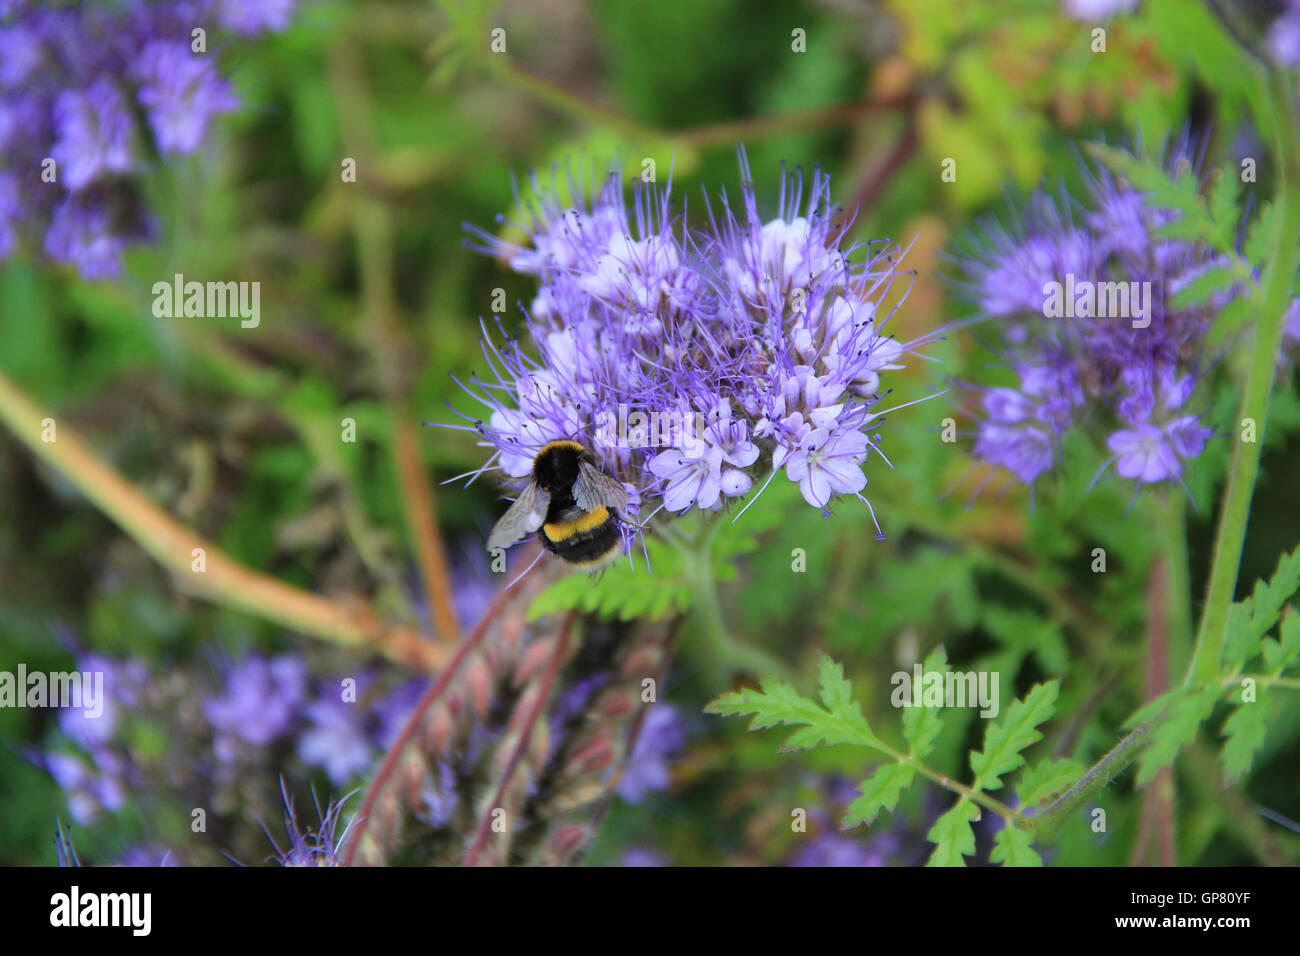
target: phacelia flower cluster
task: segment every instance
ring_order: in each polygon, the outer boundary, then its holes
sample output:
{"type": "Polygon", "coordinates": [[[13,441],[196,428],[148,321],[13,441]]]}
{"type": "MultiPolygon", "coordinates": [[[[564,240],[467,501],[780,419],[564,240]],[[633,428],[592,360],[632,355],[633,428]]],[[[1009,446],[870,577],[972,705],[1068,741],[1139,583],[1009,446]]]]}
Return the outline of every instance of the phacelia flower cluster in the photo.
{"type": "Polygon", "coordinates": [[[72,265],[88,280],[119,274],[124,249],[149,237],[152,225],[138,183],[155,156],[168,159],[193,153],[201,146],[214,119],[238,106],[230,85],[218,70],[218,49],[223,33],[242,38],[286,27],[294,0],[124,0],[115,3],[55,4],[11,0],[0,4],[0,260],[8,257],[25,234],[54,261],[72,265]]]}
{"type": "Polygon", "coordinates": [[[541,287],[526,314],[526,346],[512,340],[499,348],[485,334],[484,351],[493,375],[465,387],[489,409],[486,421],[467,416],[493,454],[483,469],[496,467],[517,485],[529,476],[536,453],[550,440],[573,439],[593,450],[606,472],[627,485],[635,514],[718,510],[780,473],[798,485],[807,504],[825,511],[838,496],[864,497],[866,458],[879,450],[881,375],[897,369],[932,335],[903,343],[888,333],[882,300],[900,273],[885,241],[848,245],[829,201],[828,177],[815,170],[806,192],[801,177],[783,178],[777,214],[762,219],[743,152],[740,206],[704,204],[706,225],[694,230],[672,210],[669,188],[637,182],[630,211],[616,174],[589,200],[571,181],[572,207],[534,181],[525,241],[516,243],[482,234],[486,250],[504,258],[515,272],[537,277],[541,287]]]}
{"type": "MultiPolygon", "coordinates": [[[[1221,259],[1202,245],[1157,234],[1178,213],[1154,206],[1146,196],[1104,172],[1096,174],[1080,207],[1042,192],[1032,197],[1020,222],[1010,229],[991,223],[984,230],[982,247],[964,263],[970,295],[985,317],[997,323],[1014,381],[1010,386],[972,387],[979,417],[973,451],[976,458],[1007,470],[1027,484],[1059,465],[1062,436],[1076,428],[1100,439],[1119,476],[1142,484],[1180,480],[1188,462],[1200,455],[1213,431],[1202,422],[1203,397],[1197,389],[1208,367],[1203,341],[1213,319],[1236,291],[1231,290],[1189,306],[1178,304],[1177,294],[1221,259]]],[[[1170,150],[1167,165],[1188,175],[1189,152],[1183,147],[1170,150]]]]}

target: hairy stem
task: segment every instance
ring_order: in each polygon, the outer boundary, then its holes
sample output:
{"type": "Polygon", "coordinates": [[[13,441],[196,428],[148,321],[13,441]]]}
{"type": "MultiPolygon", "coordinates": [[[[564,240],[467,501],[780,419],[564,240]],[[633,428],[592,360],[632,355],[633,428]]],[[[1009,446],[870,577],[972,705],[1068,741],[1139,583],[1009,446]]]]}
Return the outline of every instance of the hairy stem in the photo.
{"type": "Polygon", "coordinates": [[[1186,683],[1210,681],[1219,674],[1230,606],[1233,601],[1267,423],[1272,388],[1287,308],[1300,257],[1300,155],[1292,114],[1293,106],[1285,73],[1272,70],[1268,84],[1272,108],[1280,182],[1275,201],[1280,205],[1280,227],[1275,254],[1264,280],[1254,339],[1254,350],[1240,408],[1240,419],[1254,419],[1257,440],[1236,442],[1223,504],[1206,600],[1186,683]]]}
{"type": "Polygon", "coordinates": [[[1037,841],[1050,841],[1056,838],[1067,820],[1089,802],[1117,776],[1132,763],[1149,742],[1153,729],[1164,719],[1165,711],[1158,716],[1142,724],[1124,738],[1067,791],[1037,817],[1033,818],[1032,829],[1037,841]]]}

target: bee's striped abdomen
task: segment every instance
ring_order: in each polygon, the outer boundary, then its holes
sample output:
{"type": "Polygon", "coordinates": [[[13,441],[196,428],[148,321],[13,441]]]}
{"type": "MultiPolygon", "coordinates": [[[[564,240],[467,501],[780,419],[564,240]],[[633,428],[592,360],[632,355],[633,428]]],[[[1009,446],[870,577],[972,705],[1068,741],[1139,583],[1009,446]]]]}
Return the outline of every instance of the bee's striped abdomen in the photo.
{"type": "Polygon", "coordinates": [[[614,513],[602,506],[591,512],[582,511],[576,508],[568,508],[542,526],[543,543],[547,549],[569,563],[579,567],[594,568],[601,566],[616,556],[620,540],[618,520],[614,513]]]}

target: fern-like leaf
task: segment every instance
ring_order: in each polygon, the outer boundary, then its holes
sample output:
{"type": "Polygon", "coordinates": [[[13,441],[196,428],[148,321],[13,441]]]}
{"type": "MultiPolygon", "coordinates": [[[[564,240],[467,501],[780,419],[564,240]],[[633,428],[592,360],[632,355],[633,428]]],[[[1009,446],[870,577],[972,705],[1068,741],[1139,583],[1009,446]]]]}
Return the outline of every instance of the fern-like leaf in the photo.
{"type": "Polygon", "coordinates": [[[872,824],[882,809],[893,812],[903,791],[910,787],[915,777],[914,768],[905,764],[891,763],[880,766],[874,774],[859,786],[859,796],[854,799],[848,808],[841,825],[844,830],[863,824],[872,824]]]}
{"type": "Polygon", "coordinates": [[[998,832],[994,840],[994,846],[990,854],[990,861],[1008,866],[1027,867],[1043,867],[1042,857],[1032,847],[1032,839],[1028,833],[1011,826],[1008,826],[998,832]]]}
{"type": "Polygon", "coordinates": [[[1002,787],[1000,777],[1024,764],[1025,760],[1021,752],[1040,739],[1042,735],[1036,728],[1053,716],[1060,682],[1050,681],[1033,687],[1023,700],[1013,701],[1004,719],[990,726],[986,733],[983,751],[972,753],[970,763],[976,777],[975,785],[976,789],[993,790],[1002,787]]]}
{"type": "Polygon", "coordinates": [[[972,825],[979,817],[979,808],[964,797],[938,819],[927,834],[927,839],[936,844],[926,866],[965,866],[964,856],[974,855],[975,841],[972,825]]]}

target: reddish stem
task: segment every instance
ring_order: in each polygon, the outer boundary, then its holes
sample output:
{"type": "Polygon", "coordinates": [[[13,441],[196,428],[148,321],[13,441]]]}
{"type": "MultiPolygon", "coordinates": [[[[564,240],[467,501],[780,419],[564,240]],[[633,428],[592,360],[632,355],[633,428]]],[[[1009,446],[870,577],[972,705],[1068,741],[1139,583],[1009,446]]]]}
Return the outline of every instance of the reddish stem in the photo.
{"type": "Polygon", "coordinates": [[[492,799],[480,820],[474,841],[463,865],[469,867],[474,866],[490,831],[493,810],[500,805],[506,790],[529,744],[533,730],[550,697],[550,692],[566,653],[569,635],[577,611],[570,611],[566,617],[558,638],[555,649],[542,680],[540,690],[521,730],[519,738],[510,756],[492,799]]]}
{"type": "Polygon", "coordinates": [[[387,753],[368,790],[355,822],[356,829],[349,842],[342,860],[343,866],[351,866],[370,818],[375,803],[395,768],[398,760],[435,702],[440,698],[464,661],[481,642],[491,622],[499,615],[513,595],[502,589],[468,638],[461,643],[449,663],[432,683],[415,708],[387,753]]]}

